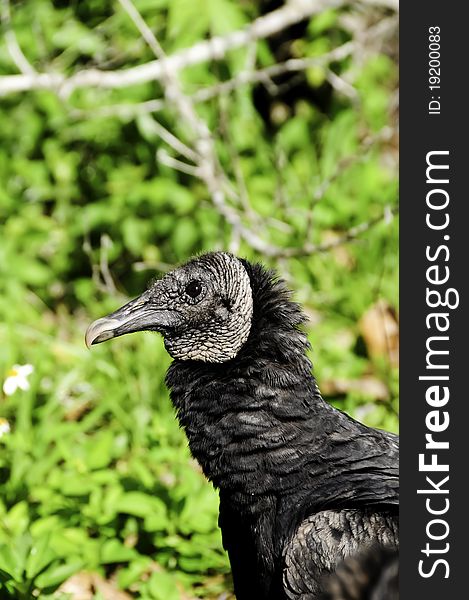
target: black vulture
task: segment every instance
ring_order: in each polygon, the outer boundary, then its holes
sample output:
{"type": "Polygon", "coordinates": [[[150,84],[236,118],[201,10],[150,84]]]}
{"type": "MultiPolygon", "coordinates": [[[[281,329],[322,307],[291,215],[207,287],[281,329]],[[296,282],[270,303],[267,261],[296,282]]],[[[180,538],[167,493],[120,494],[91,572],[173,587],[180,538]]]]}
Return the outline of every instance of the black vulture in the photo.
{"type": "Polygon", "coordinates": [[[219,524],[232,569],[237,600],[316,599],[324,591],[324,579],[346,558],[372,545],[398,547],[398,436],[365,426],[323,401],[307,355],[308,341],[302,328],[306,317],[284,284],[270,270],[223,252],[213,252],[195,258],[150,285],[146,292],[113,313],[92,323],[85,334],[88,346],[128,333],[145,330],[160,332],[173,361],[165,378],[180,424],[186,432],[191,452],[220,494],[219,524]]]}

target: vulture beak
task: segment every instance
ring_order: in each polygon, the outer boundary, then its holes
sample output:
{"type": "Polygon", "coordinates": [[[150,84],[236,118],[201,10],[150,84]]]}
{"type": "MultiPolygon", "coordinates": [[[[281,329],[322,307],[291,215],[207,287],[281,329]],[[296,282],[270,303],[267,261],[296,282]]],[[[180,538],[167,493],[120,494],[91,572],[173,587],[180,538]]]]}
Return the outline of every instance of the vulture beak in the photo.
{"type": "Polygon", "coordinates": [[[176,328],[183,321],[177,312],[159,304],[154,295],[147,291],[112,313],[91,323],[85,334],[85,343],[88,348],[94,345],[125,334],[147,330],[160,332],[176,328]]]}

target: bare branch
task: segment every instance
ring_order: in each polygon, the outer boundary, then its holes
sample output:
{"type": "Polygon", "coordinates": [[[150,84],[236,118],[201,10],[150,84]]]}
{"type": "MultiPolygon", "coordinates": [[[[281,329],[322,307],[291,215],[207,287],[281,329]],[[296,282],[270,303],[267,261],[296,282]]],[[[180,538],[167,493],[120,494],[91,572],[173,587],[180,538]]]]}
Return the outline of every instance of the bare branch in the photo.
{"type": "Polygon", "coordinates": [[[353,86],[349,83],[343,78],[339,76],[330,69],[327,72],[327,79],[334,89],[341,94],[347,97],[355,103],[358,99],[358,93],[353,86]]]}
{"type": "Polygon", "coordinates": [[[165,273],[173,269],[177,265],[170,264],[160,261],[140,261],[132,264],[133,270],[137,272],[147,271],[145,270],[159,271],[165,273]]]}
{"type": "Polygon", "coordinates": [[[145,41],[158,59],[164,58],[164,53],[159,43],[151,30],[130,0],[119,0],[119,2],[124,9],[128,14],[136,26],[145,41]]]}
{"type": "Polygon", "coordinates": [[[367,5],[389,9],[398,12],[399,10],[399,0],[360,0],[361,3],[367,5]]]}
{"type": "MultiPolygon", "coordinates": [[[[175,74],[182,69],[203,62],[222,59],[231,50],[246,46],[257,40],[266,38],[312,15],[327,9],[342,6],[344,0],[289,0],[284,6],[263,16],[258,18],[245,28],[230,33],[224,36],[218,36],[198,43],[188,49],[182,50],[168,57],[161,56],[154,61],[134,67],[117,71],[104,71],[97,69],[82,70],[69,77],[59,73],[27,73],[0,77],[0,96],[35,89],[48,89],[59,92],[61,96],[67,97],[76,89],[86,87],[96,87],[109,89],[125,87],[163,79],[168,72],[175,74]]],[[[153,35],[147,26],[145,33],[141,30],[142,35],[146,41],[149,33],[153,35]]],[[[122,5],[126,8],[129,0],[123,0],[122,5]]],[[[134,18],[134,11],[129,15],[134,18]]]]}
{"type": "Polygon", "coordinates": [[[72,108],[69,113],[70,117],[78,119],[95,117],[111,117],[115,116],[124,119],[131,119],[136,116],[154,113],[161,111],[166,107],[166,103],[164,99],[155,99],[137,103],[118,103],[106,106],[98,106],[91,109],[84,109],[72,108]]]}
{"type": "Polygon", "coordinates": [[[108,256],[108,252],[112,245],[112,239],[106,234],[101,235],[100,241],[99,258],[99,264],[96,263],[93,256],[93,250],[90,239],[89,232],[85,231],[83,246],[83,250],[88,257],[92,271],[92,277],[94,285],[103,292],[115,294],[119,294],[109,268],[108,256]]]}
{"type": "MultiPolygon", "coordinates": [[[[256,42],[324,9],[343,5],[345,0],[290,0],[281,8],[257,19],[246,28],[201,42],[168,57],[154,34],[145,22],[131,0],[118,0],[156,57],[154,61],[135,67],[118,71],[107,71],[92,69],[80,71],[68,77],[60,73],[36,73],[22,53],[12,31],[14,42],[9,42],[9,52],[22,74],[0,77],[0,95],[33,89],[49,89],[66,98],[76,89],[85,87],[120,88],[156,80],[162,81],[165,99],[155,99],[136,106],[137,113],[154,112],[168,106],[175,111],[184,127],[187,144],[154,120],[151,124],[154,132],[179,154],[194,164],[189,164],[171,156],[164,150],[158,151],[157,158],[168,166],[201,179],[207,188],[214,208],[231,227],[231,247],[237,248],[241,239],[260,254],[281,259],[323,252],[355,239],[378,223],[393,217],[394,212],[388,209],[376,218],[353,227],[335,240],[315,245],[306,240],[300,247],[281,248],[271,244],[258,234],[258,223],[246,224],[252,216],[248,212],[249,203],[241,172],[236,170],[238,192],[234,189],[219,162],[213,137],[206,123],[196,112],[195,103],[228,93],[245,84],[259,82],[269,85],[273,78],[287,72],[302,71],[314,65],[327,65],[351,55],[376,33],[377,27],[370,29],[366,34],[319,57],[291,60],[255,71],[253,67],[254,53],[244,70],[232,79],[198,91],[191,97],[183,93],[178,77],[180,69],[206,61],[222,59],[230,50],[244,46],[253,47],[256,42]],[[245,209],[243,214],[237,211],[245,209]]],[[[355,95],[355,91],[349,83],[328,69],[328,77],[334,86],[351,97],[355,95]]],[[[101,276],[107,286],[113,285],[107,270],[107,245],[102,241],[101,261],[96,274],[101,276]]],[[[133,107],[129,105],[105,108],[101,111],[120,111],[123,115],[132,114],[133,107]]],[[[395,24],[395,18],[382,20],[378,27],[383,28],[383,21],[395,24]]],[[[9,0],[2,0],[7,8],[7,22],[9,23],[9,0]]],[[[386,6],[393,4],[393,0],[387,0],[386,6]]],[[[382,5],[384,0],[374,0],[382,5]]]]}
{"type": "Polygon", "coordinates": [[[170,146],[177,152],[189,160],[195,163],[198,159],[197,153],[185,144],[157,121],[147,116],[147,120],[146,127],[148,127],[166,143],[170,146]]]}
{"type": "MultiPolygon", "coordinates": [[[[181,89],[176,71],[165,71],[162,76],[167,101],[176,111],[187,126],[186,129],[195,149],[190,154],[195,157],[196,169],[194,173],[204,182],[209,192],[214,207],[232,228],[231,245],[237,247],[241,238],[252,248],[266,256],[286,258],[311,254],[325,251],[354,239],[384,219],[388,220],[393,212],[387,208],[383,214],[376,218],[349,229],[344,235],[331,242],[316,245],[306,241],[301,247],[280,248],[268,243],[250,228],[244,224],[241,216],[234,207],[227,202],[226,196],[240,200],[228,181],[226,174],[222,170],[216,153],[214,140],[206,124],[197,114],[192,98],[185,96],[181,89]]],[[[167,64],[164,52],[153,33],[146,25],[130,0],[119,0],[160,61],[167,64]]],[[[166,164],[190,173],[193,167],[165,155],[166,164]]]]}
{"type": "Polygon", "coordinates": [[[385,126],[373,135],[369,135],[362,141],[361,150],[359,153],[346,156],[339,160],[333,172],[327,177],[317,186],[313,195],[313,203],[315,204],[323,198],[326,192],[335,181],[351,166],[366,159],[367,157],[367,152],[377,144],[379,143],[388,141],[391,137],[393,132],[389,126],[385,126]]]}
{"type": "Polygon", "coordinates": [[[99,265],[100,271],[107,293],[114,294],[117,290],[112,276],[109,268],[108,255],[109,251],[112,247],[113,243],[110,237],[106,234],[102,234],[100,240],[100,258],[99,265]]]}
{"type": "MultiPolygon", "coordinates": [[[[245,240],[251,247],[261,252],[268,250],[270,246],[250,229],[244,225],[240,216],[236,210],[226,202],[226,193],[232,193],[227,177],[222,171],[216,154],[214,141],[206,124],[197,114],[192,100],[183,94],[176,72],[168,70],[162,74],[166,98],[171,106],[176,110],[182,120],[187,126],[188,136],[192,135],[194,150],[197,156],[196,165],[196,174],[205,184],[209,192],[213,205],[219,213],[231,226],[233,230],[233,241],[239,236],[245,240]]],[[[151,47],[163,64],[167,64],[162,48],[154,35],[146,25],[142,25],[142,19],[135,17],[135,7],[129,8],[130,0],[119,0],[141,33],[145,32],[145,39],[151,38],[151,47]]],[[[179,169],[183,165],[187,172],[191,170],[190,166],[177,160],[179,169]]],[[[175,159],[169,159],[176,166],[175,159]]]]}
{"type": "MultiPolygon", "coordinates": [[[[340,61],[353,54],[371,40],[380,37],[397,26],[397,17],[390,17],[381,21],[367,31],[357,39],[345,43],[320,56],[315,57],[292,59],[257,70],[253,70],[249,67],[241,72],[231,79],[198,90],[189,97],[195,103],[205,102],[219,96],[228,94],[246,85],[256,83],[262,83],[267,86],[272,85],[272,78],[288,73],[300,72],[316,66],[326,66],[334,62],[340,61]]],[[[168,106],[163,99],[155,99],[139,103],[116,104],[109,106],[96,107],[91,110],[83,109],[71,109],[71,116],[78,118],[88,118],[94,116],[117,116],[123,118],[131,118],[136,115],[152,113],[161,111],[168,106]]]]}
{"type": "Polygon", "coordinates": [[[9,0],[2,0],[2,13],[1,20],[6,30],[5,35],[6,46],[11,58],[21,73],[31,75],[37,73],[25,56],[20,47],[14,31],[11,26],[11,13],[9,0]]]}
{"type": "Polygon", "coordinates": [[[374,218],[349,229],[342,235],[331,241],[320,244],[305,243],[302,247],[283,248],[271,248],[272,252],[268,256],[280,258],[287,258],[311,255],[328,251],[356,239],[376,225],[383,222],[389,224],[392,220],[399,212],[397,207],[390,208],[388,205],[381,214],[374,218]]]}
{"type": "Polygon", "coordinates": [[[157,151],[156,158],[160,163],[173,169],[190,175],[198,178],[198,173],[197,168],[192,165],[188,164],[173,157],[168,154],[165,149],[161,149],[157,151]]]}

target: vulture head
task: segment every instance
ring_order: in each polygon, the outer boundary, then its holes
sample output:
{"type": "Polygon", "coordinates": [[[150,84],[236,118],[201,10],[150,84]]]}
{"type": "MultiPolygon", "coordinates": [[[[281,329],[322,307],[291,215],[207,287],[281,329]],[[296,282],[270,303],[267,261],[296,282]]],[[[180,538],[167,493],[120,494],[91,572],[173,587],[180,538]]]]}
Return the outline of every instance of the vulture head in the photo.
{"type": "Polygon", "coordinates": [[[249,276],[241,260],[228,253],[218,252],[203,255],[166,274],[163,278],[152,283],[144,293],[109,315],[95,321],[88,327],[85,338],[88,347],[125,334],[140,331],[157,331],[163,335],[167,351],[174,359],[222,363],[235,357],[249,336],[253,312],[253,300],[249,276]]]}

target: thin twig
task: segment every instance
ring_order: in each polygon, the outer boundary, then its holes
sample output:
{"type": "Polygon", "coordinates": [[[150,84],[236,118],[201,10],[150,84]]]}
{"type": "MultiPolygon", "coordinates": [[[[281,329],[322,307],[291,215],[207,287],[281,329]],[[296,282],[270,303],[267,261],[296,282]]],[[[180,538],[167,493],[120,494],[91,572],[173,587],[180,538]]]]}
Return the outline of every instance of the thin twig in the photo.
{"type": "MultiPolygon", "coordinates": [[[[228,179],[222,170],[217,157],[213,138],[206,124],[197,114],[192,100],[182,92],[178,78],[177,73],[169,70],[163,74],[164,91],[167,100],[185,124],[188,137],[192,137],[192,143],[197,156],[196,166],[197,170],[196,174],[206,185],[215,208],[234,230],[234,235],[241,237],[253,248],[261,252],[268,250],[269,246],[264,240],[243,224],[241,217],[235,209],[226,202],[227,183],[228,179]]],[[[147,27],[143,28],[141,18],[135,18],[135,7],[128,11],[130,0],[119,0],[141,33],[145,32],[145,36],[152,38],[151,47],[160,60],[166,61],[164,53],[154,34],[147,27]]]]}
{"type": "MultiPolygon", "coordinates": [[[[182,50],[168,57],[162,55],[153,61],[134,67],[117,71],[104,71],[97,69],[87,69],[80,71],[69,77],[61,73],[26,73],[0,77],[0,96],[35,89],[47,89],[56,91],[66,98],[76,89],[86,87],[96,87],[108,89],[122,88],[157,80],[164,80],[167,73],[177,74],[181,69],[211,60],[220,60],[230,51],[250,44],[255,41],[266,38],[312,15],[327,9],[341,6],[345,0],[289,0],[284,6],[258,18],[243,29],[231,32],[224,36],[218,36],[198,43],[188,49],[182,50]]],[[[149,27],[143,28],[139,19],[135,19],[135,11],[128,12],[146,41],[149,33],[154,37],[149,27]]],[[[124,0],[123,7],[127,8],[128,0],[124,0]]]]}
{"type": "Polygon", "coordinates": [[[330,175],[326,177],[315,187],[307,217],[306,232],[306,239],[310,238],[313,226],[313,209],[315,205],[323,199],[327,191],[331,186],[335,182],[343,175],[345,171],[353,165],[366,160],[368,151],[378,143],[388,141],[392,135],[392,129],[388,126],[386,126],[374,134],[366,136],[362,142],[359,153],[346,156],[339,160],[335,168],[330,175]]]}
{"type": "Polygon", "coordinates": [[[36,71],[25,56],[19,44],[15,33],[11,25],[11,9],[9,0],[2,0],[2,14],[1,16],[3,25],[6,30],[5,33],[5,39],[8,52],[15,65],[22,74],[27,75],[34,75],[36,71]]]}
{"type": "Polygon", "coordinates": [[[138,261],[140,262],[133,263],[132,267],[134,271],[139,272],[150,270],[163,272],[164,273],[168,272],[176,266],[171,264],[160,261],[138,261]]]}
{"type": "MultiPolygon", "coordinates": [[[[260,83],[267,86],[269,81],[276,91],[277,87],[272,83],[272,78],[288,73],[301,72],[316,66],[326,66],[334,62],[338,62],[351,55],[370,40],[383,35],[384,30],[391,30],[397,26],[397,21],[395,17],[390,17],[381,21],[376,25],[372,27],[358,40],[349,41],[318,57],[298,58],[292,59],[260,69],[254,70],[247,68],[230,79],[198,90],[189,96],[194,103],[200,103],[208,101],[216,97],[231,93],[246,85],[260,83]]],[[[107,116],[118,116],[124,118],[130,118],[136,115],[162,111],[167,105],[164,99],[155,99],[139,103],[129,104],[118,104],[93,108],[92,110],[80,109],[71,109],[71,116],[77,118],[83,118],[107,116]]]]}
{"type": "MultiPolygon", "coordinates": [[[[157,135],[177,152],[179,153],[192,162],[196,162],[198,158],[197,154],[183,142],[163,126],[157,120],[153,120],[147,124],[153,131],[157,135]]],[[[152,117],[146,117],[149,119],[152,117]]]]}
{"type": "Polygon", "coordinates": [[[110,271],[109,267],[108,256],[109,250],[112,246],[112,241],[109,235],[103,234],[100,239],[100,260],[99,264],[101,276],[104,283],[106,292],[113,295],[116,291],[116,286],[110,271]]]}
{"type": "Polygon", "coordinates": [[[399,212],[397,207],[386,207],[382,213],[376,217],[368,221],[359,224],[349,229],[342,235],[328,242],[317,244],[306,243],[299,247],[280,249],[275,249],[278,251],[269,256],[288,258],[315,254],[325,252],[356,239],[376,225],[380,223],[384,223],[388,224],[399,212]]]}
{"type": "Polygon", "coordinates": [[[157,151],[156,158],[160,163],[173,169],[198,178],[198,173],[197,168],[192,165],[186,163],[175,158],[170,155],[164,149],[160,149],[157,151]]]}
{"type": "Polygon", "coordinates": [[[332,70],[328,69],[326,76],[327,80],[332,86],[336,91],[352,100],[353,102],[357,102],[359,97],[358,93],[354,87],[342,77],[333,72],[332,70]]]}
{"type": "MultiPolygon", "coordinates": [[[[164,75],[165,92],[166,98],[174,108],[187,126],[197,157],[197,175],[205,184],[209,192],[213,204],[218,213],[232,226],[232,242],[236,244],[239,237],[254,249],[270,257],[289,257],[306,255],[325,251],[352,240],[359,236],[384,219],[388,220],[393,213],[392,209],[386,209],[383,214],[369,221],[360,224],[350,229],[342,236],[333,241],[317,245],[306,242],[301,247],[280,248],[270,244],[260,237],[251,229],[244,224],[240,215],[226,200],[228,178],[222,170],[217,157],[213,138],[206,124],[197,114],[192,99],[184,95],[181,89],[177,74],[168,70],[164,75]]],[[[130,0],[119,0],[139,30],[151,47],[157,57],[161,60],[165,60],[164,52],[156,38],[146,25],[142,25],[142,19],[135,16],[135,9],[130,0]]]]}

